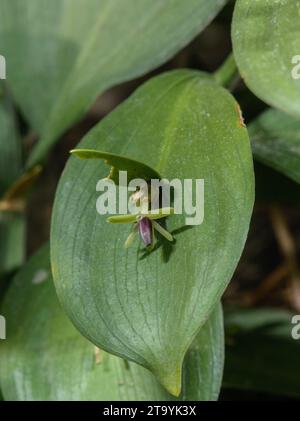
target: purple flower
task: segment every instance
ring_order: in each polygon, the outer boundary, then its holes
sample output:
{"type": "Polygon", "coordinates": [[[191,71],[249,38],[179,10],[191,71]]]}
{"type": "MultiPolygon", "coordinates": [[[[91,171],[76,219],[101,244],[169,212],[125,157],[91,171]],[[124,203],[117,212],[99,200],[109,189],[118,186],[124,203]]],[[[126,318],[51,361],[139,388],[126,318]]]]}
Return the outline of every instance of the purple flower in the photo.
{"type": "Polygon", "coordinates": [[[150,219],[146,217],[142,217],[138,222],[138,224],[140,236],[145,245],[148,246],[152,244],[152,236],[153,238],[152,231],[152,223],[150,219]]]}

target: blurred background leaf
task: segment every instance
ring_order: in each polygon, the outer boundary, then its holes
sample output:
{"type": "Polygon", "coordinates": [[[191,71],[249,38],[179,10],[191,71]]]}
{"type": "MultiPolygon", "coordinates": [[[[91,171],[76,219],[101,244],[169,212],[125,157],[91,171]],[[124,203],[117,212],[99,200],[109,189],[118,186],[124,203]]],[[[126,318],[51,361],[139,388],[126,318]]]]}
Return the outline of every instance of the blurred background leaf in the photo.
{"type": "Polygon", "coordinates": [[[270,109],[260,115],[249,127],[249,134],[251,139],[252,149],[256,159],[282,173],[300,184],[300,120],[290,116],[278,110],[270,109]]]}
{"type": "Polygon", "coordinates": [[[265,392],[275,395],[283,395],[300,396],[300,361],[299,357],[300,347],[300,340],[292,339],[291,332],[294,326],[291,322],[292,314],[284,310],[267,308],[255,309],[228,309],[225,313],[226,353],[224,376],[224,387],[265,392]]]}
{"type": "MultiPolygon", "coordinates": [[[[22,172],[22,146],[18,132],[13,107],[11,103],[9,95],[3,87],[0,93],[0,207],[5,193],[10,186],[22,172]]],[[[25,219],[23,212],[15,212],[7,210],[3,211],[0,210],[0,278],[17,267],[23,262],[25,250],[25,219]]]]}
{"type": "Polygon", "coordinates": [[[0,48],[7,61],[7,78],[15,98],[26,118],[41,138],[29,160],[31,166],[44,158],[49,148],[62,132],[71,125],[85,113],[97,96],[109,87],[141,75],[163,63],[188,43],[204,28],[208,25],[225,3],[225,0],[190,0],[186,2],[179,0],[87,0],[26,0],[0,0],[0,48]]]}
{"type": "MultiPolygon", "coordinates": [[[[79,334],[64,314],[58,302],[52,281],[49,260],[49,247],[46,245],[36,253],[17,275],[7,293],[1,311],[7,318],[7,340],[0,342],[0,383],[6,400],[158,400],[172,400],[175,399],[164,390],[149,371],[133,363],[128,362],[98,349],[79,334]]],[[[222,313],[221,305],[219,304],[189,350],[184,365],[183,390],[179,400],[216,400],[219,393],[223,370],[224,348],[222,313]]]]}
{"type": "Polygon", "coordinates": [[[295,1],[278,0],[274,1],[258,0],[236,0],[232,24],[232,38],[234,54],[241,76],[247,85],[257,96],[268,104],[300,118],[300,82],[292,77],[292,71],[296,64],[292,64],[292,57],[299,55],[300,35],[299,21],[300,3],[295,1]]]}
{"type": "Polygon", "coordinates": [[[21,173],[22,169],[22,151],[21,142],[17,128],[15,115],[12,103],[8,93],[4,86],[5,85],[0,85],[0,197],[2,197],[5,192],[21,173]]]}

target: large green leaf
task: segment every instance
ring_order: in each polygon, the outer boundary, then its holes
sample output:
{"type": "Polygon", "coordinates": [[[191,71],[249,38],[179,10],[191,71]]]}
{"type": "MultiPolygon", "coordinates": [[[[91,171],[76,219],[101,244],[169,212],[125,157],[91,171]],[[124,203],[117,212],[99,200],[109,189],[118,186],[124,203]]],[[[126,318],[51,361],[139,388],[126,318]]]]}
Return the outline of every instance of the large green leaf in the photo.
{"type": "Polygon", "coordinates": [[[279,0],[236,0],[232,29],[232,36],[234,55],[242,77],[250,89],[260,98],[269,104],[295,116],[300,116],[300,80],[293,77],[293,69],[297,65],[294,57],[299,56],[300,34],[299,16],[300,12],[300,5],[299,1],[279,0]]]}
{"type": "Polygon", "coordinates": [[[58,136],[85,112],[98,95],[111,86],[138,76],[163,63],[193,39],[214,17],[224,4],[226,0],[190,0],[186,2],[178,0],[28,0],[0,0],[0,49],[7,59],[7,77],[16,99],[28,121],[42,137],[28,164],[34,164],[41,159],[58,136]]]}
{"type": "Polygon", "coordinates": [[[91,131],[80,144],[80,148],[103,150],[143,162],[168,179],[205,179],[205,216],[203,225],[185,226],[185,215],[175,215],[168,218],[167,225],[176,240],[174,244],[162,242],[151,254],[146,254],[137,240],[127,251],[123,246],[131,228],[127,225],[108,224],[105,216],[98,216],[95,205],[98,194],[95,189],[98,180],[107,175],[107,167],[99,160],[82,160],[77,157],[70,157],[57,190],[52,220],[51,247],[52,266],[57,292],[64,307],[73,322],[86,337],[103,349],[136,362],[150,369],[171,393],[178,394],[180,390],[182,362],[187,349],[224,291],[238,262],[247,234],[253,203],[253,173],[252,158],[247,131],[241,123],[237,104],[229,92],[217,85],[212,78],[199,72],[185,70],[167,73],[149,81],[91,131]]]}
{"type": "Polygon", "coordinates": [[[293,327],[291,314],[283,310],[265,308],[252,310],[235,309],[225,312],[226,344],[226,357],[224,377],[224,386],[241,389],[265,392],[281,395],[300,395],[300,380],[299,376],[300,368],[299,354],[300,350],[300,341],[292,338],[291,332],[293,327]]]}
{"type": "MultiPolygon", "coordinates": [[[[22,148],[20,139],[17,131],[16,124],[12,107],[8,94],[4,90],[0,94],[0,207],[3,196],[9,187],[21,173],[22,169],[22,148]]],[[[4,211],[0,211],[0,276],[16,267],[23,261],[25,244],[24,245],[25,229],[25,224],[24,215],[19,212],[13,212],[8,210],[4,211]]]]}
{"type": "MultiPolygon", "coordinates": [[[[128,362],[99,350],[79,334],[62,311],[57,299],[50,274],[49,249],[45,245],[16,276],[6,296],[1,312],[7,318],[7,340],[0,343],[0,383],[6,400],[168,400],[173,399],[160,385],[149,371],[133,363],[128,362]]],[[[184,382],[181,400],[212,400],[217,399],[222,376],[224,343],[221,305],[216,309],[197,337],[187,355],[184,366],[184,382]]]]}
{"type": "Polygon", "coordinates": [[[278,110],[270,109],[261,114],[249,127],[249,132],[251,140],[252,148],[255,158],[265,164],[281,172],[300,184],[300,120],[290,116],[278,110]]]}

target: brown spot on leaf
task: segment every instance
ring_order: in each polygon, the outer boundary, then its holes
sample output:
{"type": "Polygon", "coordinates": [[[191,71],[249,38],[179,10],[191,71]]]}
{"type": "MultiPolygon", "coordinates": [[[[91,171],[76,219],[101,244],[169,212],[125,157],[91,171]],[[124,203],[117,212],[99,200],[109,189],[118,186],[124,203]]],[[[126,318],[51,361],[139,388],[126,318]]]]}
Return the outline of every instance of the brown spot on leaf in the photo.
{"type": "Polygon", "coordinates": [[[243,128],[245,128],[246,127],[240,106],[236,103],[236,107],[238,115],[238,127],[243,128]]]}

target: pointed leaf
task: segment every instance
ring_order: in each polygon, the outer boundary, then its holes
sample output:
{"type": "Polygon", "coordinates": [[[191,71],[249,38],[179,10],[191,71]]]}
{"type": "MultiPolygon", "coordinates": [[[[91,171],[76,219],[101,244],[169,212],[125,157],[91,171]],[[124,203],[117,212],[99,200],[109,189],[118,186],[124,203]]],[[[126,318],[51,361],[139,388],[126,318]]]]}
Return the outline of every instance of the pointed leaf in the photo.
{"type": "MultiPolygon", "coordinates": [[[[62,311],[57,299],[50,274],[49,251],[47,245],[37,253],[16,276],[6,296],[0,313],[6,316],[8,326],[7,339],[0,342],[0,383],[6,400],[79,400],[172,400],[173,398],[162,388],[149,371],[133,363],[129,363],[98,349],[79,334],[62,311]]],[[[179,400],[215,400],[218,396],[222,376],[224,348],[222,314],[221,306],[219,304],[188,352],[184,365],[184,379],[183,392],[179,400]]]]}
{"type": "Polygon", "coordinates": [[[48,150],[60,134],[84,114],[99,94],[114,85],[134,78],[145,73],[166,61],[187,44],[211,21],[225,3],[225,0],[190,0],[186,2],[179,0],[91,0],[87,1],[83,0],[0,0],[0,50],[7,60],[7,78],[16,99],[28,121],[42,137],[29,161],[29,165],[33,165],[43,159],[48,150]]]}
{"type": "Polygon", "coordinates": [[[274,109],[270,109],[263,113],[250,125],[249,130],[253,153],[256,159],[286,175],[300,184],[300,119],[296,119],[280,111],[274,109]]]}
{"type": "Polygon", "coordinates": [[[252,157],[246,128],[241,124],[238,106],[232,96],[207,75],[189,70],[166,73],[145,84],[87,135],[79,147],[106,150],[144,162],[167,179],[205,179],[205,214],[203,225],[186,226],[185,215],[174,215],[166,219],[166,227],[175,238],[176,243],[160,242],[152,252],[144,255],[137,240],[130,249],[125,249],[124,244],[132,228],[125,224],[107,224],[106,217],[96,214],[97,193],[95,187],[98,179],[106,175],[106,168],[100,168],[97,161],[82,161],[72,156],[67,164],[56,194],[52,223],[51,254],[54,279],[59,297],[67,313],[81,332],[99,347],[149,368],[172,394],[180,393],[182,362],[186,351],[224,291],[238,262],[247,235],[253,203],[253,172],[252,157]]]}
{"type": "Polygon", "coordinates": [[[232,36],[234,55],[242,77],[247,85],[260,99],[273,106],[295,116],[300,116],[300,86],[298,74],[300,78],[299,57],[300,33],[299,21],[300,5],[299,1],[279,0],[236,0],[232,26],[232,36]]]}

